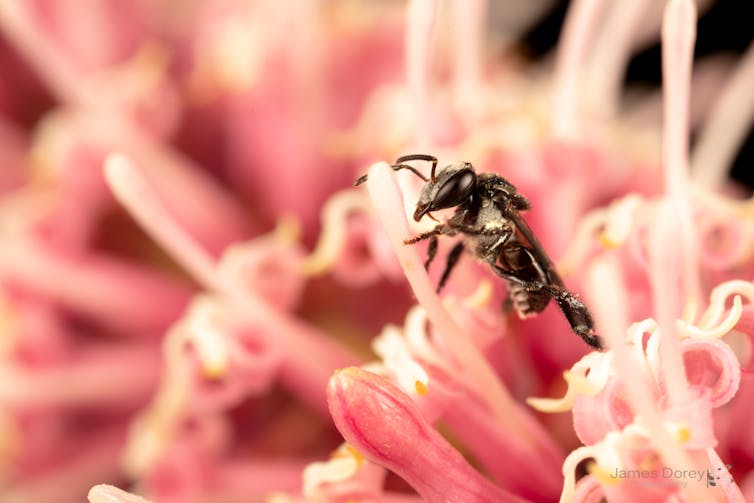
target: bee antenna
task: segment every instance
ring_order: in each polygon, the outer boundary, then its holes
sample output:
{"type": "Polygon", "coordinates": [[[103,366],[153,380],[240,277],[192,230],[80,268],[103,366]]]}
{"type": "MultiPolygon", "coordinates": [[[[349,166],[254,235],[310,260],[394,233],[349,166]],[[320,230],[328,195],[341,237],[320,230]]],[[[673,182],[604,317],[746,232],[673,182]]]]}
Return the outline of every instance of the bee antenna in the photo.
{"type": "Polygon", "coordinates": [[[436,167],[438,162],[436,157],[431,155],[423,154],[411,154],[402,156],[397,159],[393,169],[396,169],[395,166],[403,166],[410,169],[416,173],[420,178],[426,182],[430,181],[426,177],[418,173],[415,169],[411,168],[408,165],[402,164],[406,161],[418,160],[432,163],[431,174],[431,180],[433,183],[436,181],[435,174],[436,167]]]}
{"type": "Polygon", "coordinates": [[[408,169],[425,182],[426,182],[430,181],[424,175],[415,168],[412,166],[405,164],[397,164],[395,165],[391,165],[391,169],[395,170],[393,171],[398,171],[404,169],[408,169]]]}

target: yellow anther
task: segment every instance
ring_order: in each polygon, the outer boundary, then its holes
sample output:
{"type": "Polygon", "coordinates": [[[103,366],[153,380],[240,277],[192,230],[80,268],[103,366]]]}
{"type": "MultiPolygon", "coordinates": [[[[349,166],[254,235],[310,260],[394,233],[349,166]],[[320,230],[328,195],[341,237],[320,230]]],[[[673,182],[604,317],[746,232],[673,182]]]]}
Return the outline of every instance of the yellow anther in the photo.
{"type": "Polygon", "coordinates": [[[275,237],[286,243],[295,243],[299,238],[301,234],[301,223],[297,216],[289,213],[282,215],[278,220],[274,232],[275,237]]]}
{"type": "Polygon", "coordinates": [[[609,238],[606,232],[602,232],[598,235],[598,239],[603,248],[608,249],[614,249],[616,248],[621,244],[609,238]]]}
{"type": "Polygon", "coordinates": [[[564,378],[568,385],[567,391],[563,397],[558,399],[552,398],[543,398],[531,397],[526,399],[526,403],[534,409],[544,412],[563,412],[571,409],[578,394],[594,396],[600,392],[601,388],[590,381],[583,374],[568,370],[563,373],[564,378]]]}
{"type": "Polygon", "coordinates": [[[677,441],[681,444],[688,442],[692,436],[692,432],[688,425],[684,424],[677,424],[673,425],[673,433],[677,441]]]}
{"type": "Polygon", "coordinates": [[[610,475],[610,472],[602,468],[595,462],[588,463],[586,468],[588,473],[597,479],[601,484],[606,485],[614,485],[619,484],[621,479],[610,475]]]}
{"type": "Polygon", "coordinates": [[[212,362],[214,363],[207,364],[202,367],[202,373],[203,377],[209,380],[218,381],[224,378],[228,370],[227,364],[216,362],[212,362]]]}
{"type": "Polygon", "coordinates": [[[416,381],[415,382],[415,390],[418,395],[422,396],[426,395],[426,394],[428,390],[428,386],[422,382],[418,380],[416,381]]]}
{"type": "Polygon", "coordinates": [[[356,461],[357,465],[361,465],[361,464],[364,460],[364,458],[362,454],[357,450],[349,444],[345,444],[344,448],[351,457],[356,461]]]}

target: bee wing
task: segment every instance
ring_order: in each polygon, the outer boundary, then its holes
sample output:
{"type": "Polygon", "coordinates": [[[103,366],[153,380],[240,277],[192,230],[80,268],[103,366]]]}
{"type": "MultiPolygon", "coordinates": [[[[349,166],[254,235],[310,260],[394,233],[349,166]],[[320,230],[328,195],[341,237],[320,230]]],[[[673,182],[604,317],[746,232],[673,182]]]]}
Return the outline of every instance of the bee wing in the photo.
{"type": "Polygon", "coordinates": [[[504,208],[500,208],[506,218],[513,222],[518,232],[528,243],[530,251],[543,271],[545,271],[552,284],[564,288],[564,284],[557,272],[553,263],[534,233],[518,211],[504,208]]]}

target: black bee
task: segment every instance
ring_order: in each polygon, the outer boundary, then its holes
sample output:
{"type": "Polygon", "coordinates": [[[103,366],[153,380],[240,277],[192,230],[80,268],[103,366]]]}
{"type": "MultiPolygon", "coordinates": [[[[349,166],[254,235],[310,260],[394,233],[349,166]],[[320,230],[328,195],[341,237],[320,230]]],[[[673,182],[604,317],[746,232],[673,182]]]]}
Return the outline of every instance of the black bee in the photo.
{"type": "MultiPolygon", "coordinates": [[[[446,265],[438,286],[438,291],[444,286],[465,248],[469,248],[479,260],[487,263],[496,274],[508,282],[510,302],[522,318],[542,312],[552,297],[563,312],[573,331],[592,347],[601,349],[600,337],[595,335],[591,316],[585,305],[573,294],[567,290],[542,246],[519,212],[530,209],[530,202],[517,192],[516,188],[504,178],[492,173],[477,173],[469,162],[459,162],[448,165],[436,175],[437,159],[432,155],[416,154],[399,157],[391,168],[396,171],[408,169],[426,182],[413,215],[414,220],[418,221],[433,211],[455,207],[456,211],[450,219],[431,230],[404,241],[406,245],[429,239],[428,256],[424,266],[429,267],[437,252],[437,235],[455,236],[461,234],[466,238],[454,246],[448,255],[446,265]],[[415,160],[432,162],[430,179],[405,162],[415,160]]],[[[354,183],[359,185],[368,179],[365,174],[354,183]]]]}

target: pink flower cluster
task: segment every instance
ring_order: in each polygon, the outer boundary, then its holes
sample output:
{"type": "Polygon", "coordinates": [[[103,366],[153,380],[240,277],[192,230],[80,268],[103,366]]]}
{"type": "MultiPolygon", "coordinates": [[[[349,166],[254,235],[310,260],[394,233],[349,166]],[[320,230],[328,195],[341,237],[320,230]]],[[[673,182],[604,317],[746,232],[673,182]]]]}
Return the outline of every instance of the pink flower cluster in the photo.
{"type": "MultiPolygon", "coordinates": [[[[80,0],[73,6],[52,0],[0,1],[0,501],[4,501],[120,503],[546,502],[742,502],[754,498],[754,429],[749,427],[754,393],[754,204],[726,181],[725,173],[754,114],[748,83],[754,74],[754,48],[736,66],[704,61],[692,75],[696,6],[692,0],[572,1],[553,62],[528,63],[487,32],[490,3],[483,0],[331,1],[214,0],[210,2],[80,0]],[[405,246],[404,240],[436,226],[430,218],[410,221],[423,182],[408,171],[393,173],[385,161],[416,152],[435,154],[442,163],[463,159],[511,181],[533,206],[525,215],[568,285],[589,307],[606,350],[589,352],[553,303],[538,316],[520,320],[506,308],[507,284],[465,254],[441,295],[435,293],[445,257],[458,238],[441,238],[436,261],[425,271],[425,245],[405,246]],[[622,78],[636,45],[662,37],[663,94],[624,104],[622,78]],[[699,140],[689,154],[690,126],[701,125],[699,140]],[[367,172],[366,188],[351,185],[367,172]]],[[[535,2],[510,13],[505,35],[512,38],[537,14],[535,2]]]]}

